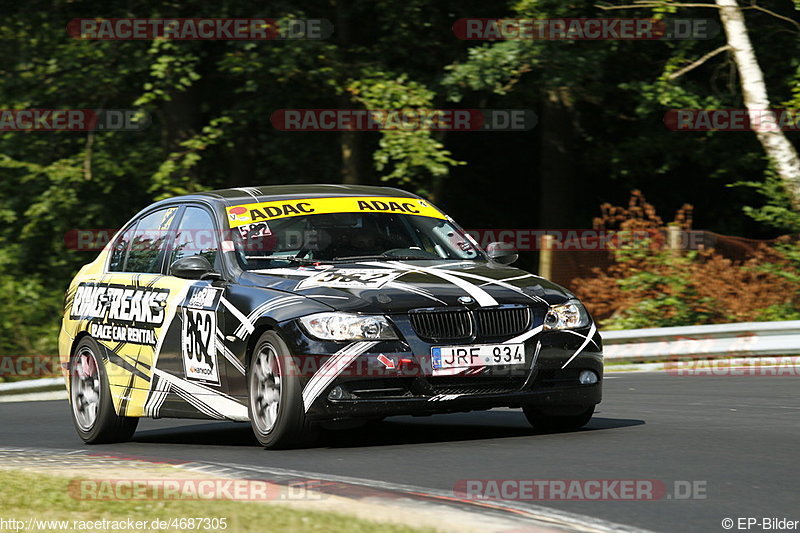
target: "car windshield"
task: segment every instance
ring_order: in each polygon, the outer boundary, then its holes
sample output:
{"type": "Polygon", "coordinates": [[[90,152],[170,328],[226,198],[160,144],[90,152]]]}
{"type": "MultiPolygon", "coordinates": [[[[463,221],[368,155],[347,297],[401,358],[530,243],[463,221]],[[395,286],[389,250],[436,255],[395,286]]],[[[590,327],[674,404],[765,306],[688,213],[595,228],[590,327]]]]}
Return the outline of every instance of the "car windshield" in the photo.
{"type": "Polygon", "coordinates": [[[484,256],[473,239],[449,220],[393,213],[328,213],[284,218],[240,226],[234,233],[237,255],[243,269],[253,270],[300,263],[403,259],[408,260],[462,260],[479,259],[484,256]]]}

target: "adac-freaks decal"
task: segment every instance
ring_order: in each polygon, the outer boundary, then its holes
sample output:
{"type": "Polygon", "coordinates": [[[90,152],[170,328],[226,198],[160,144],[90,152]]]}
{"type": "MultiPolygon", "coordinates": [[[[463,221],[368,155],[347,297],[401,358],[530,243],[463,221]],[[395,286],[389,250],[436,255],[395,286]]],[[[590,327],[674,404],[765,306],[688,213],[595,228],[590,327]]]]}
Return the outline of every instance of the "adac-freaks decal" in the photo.
{"type": "Polygon", "coordinates": [[[157,341],[154,329],[162,324],[164,319],[164,307],[169,294],[169,289],[146,287],[133,287],[124,285],[97,283],[80,283],[77,288],[70,311],[70,318],[74,320],[89,320],[87,329],[94,338],[101,340],[156,346],[157,341]]]}
{"type": "Polygon", "coordinates": [[[412,198],[378,197],[335,197],[263,202],[244,204],[227,208],[228,220],[231,228],[282,218],[320,214],[343,213],[389,213],[415,215],[436,218],[445,220],[446,216],[424,200],[412,198]]]}
{"type": "Polygon", "coordinates": [[[319,287],[376,289],[395,279],[405,272],[402,271],[382,268],[373,269],[365,268],[361,269],[351,268],[333,268],[303,279],[296,287],[296,290],[319,287]]]}
{"type": "Polygon", "coordinates": [[[219,385],[220,381],[216,346],[217,316],[216,311],[221,297],[222,289],[208,286],[193,286],[188,290],[184,304],[182,334],[181,338],[182,350],[182,356],[186,378],[192,380],[219,385]]]}

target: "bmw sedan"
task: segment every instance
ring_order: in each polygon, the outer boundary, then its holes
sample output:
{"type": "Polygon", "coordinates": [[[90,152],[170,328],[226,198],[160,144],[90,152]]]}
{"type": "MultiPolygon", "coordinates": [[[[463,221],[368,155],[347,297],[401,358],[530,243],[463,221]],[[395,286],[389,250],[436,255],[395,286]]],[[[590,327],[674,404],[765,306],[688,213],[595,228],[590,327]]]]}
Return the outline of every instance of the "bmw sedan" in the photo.
{"type": "Polygon", "coordinates": [[[67,290],[59,347],[76,431],[86,443],[117,442],[131,438],[141,416],[249,421],[259,442],[269,449],[309,444],[319,426],[375,420],[394,415],[424,415],[508,407],[522,409],[530,423],[545,430],[568,430],[586,425],[600,400],[603,369],[601,339],[594,322],[580,301],[563,287],[511,266],[517,256],[495,242],[484,248],[429,201],[400,189],[330,184],[231,188],[157,201],[134,216],[95,259],[80,270],[67,290]]]}

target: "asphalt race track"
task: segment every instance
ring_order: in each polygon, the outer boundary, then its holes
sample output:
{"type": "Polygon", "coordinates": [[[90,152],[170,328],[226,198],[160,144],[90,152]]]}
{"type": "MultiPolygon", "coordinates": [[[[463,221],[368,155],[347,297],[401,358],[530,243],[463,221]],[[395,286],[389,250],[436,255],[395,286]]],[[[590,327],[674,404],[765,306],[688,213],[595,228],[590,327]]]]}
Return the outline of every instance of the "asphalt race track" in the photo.
{"type": "MultiPolygon", "coordinates": [[[[682,377],[656,373],[618,373],[606,377],[603,401],[590,424],[579,432],[547,434],[533,432],[520,411],[504,410],[418,418],[398,417],[364,428],[325,433],[315,449],[267,452],[256,445],[246,424],[172,420],[143,420],[132,443],[91,447],[93,451],[153,458],[268,466],[406,484],[450,491],[459,479],[634,479],[661,480],[672,493],[675,481],[697,481],[705,490],[705,499],[662,498],[656,501],[560,501],[535,504],[656,531],[722,532],[722,518],[769,517],[800,520],[800,468],[797,457],[800,440],[800,400],[797,377],[682,377]]],[[[0,447],[86,449],[73,430],[66,402],[0,403],[0,447]]]]}

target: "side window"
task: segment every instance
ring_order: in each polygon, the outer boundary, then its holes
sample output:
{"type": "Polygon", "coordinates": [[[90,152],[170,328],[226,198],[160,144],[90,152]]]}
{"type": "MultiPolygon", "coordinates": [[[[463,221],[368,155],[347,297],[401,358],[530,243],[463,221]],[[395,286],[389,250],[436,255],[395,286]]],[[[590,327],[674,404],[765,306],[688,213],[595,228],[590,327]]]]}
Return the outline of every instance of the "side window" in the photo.
{"type": "Polygon", "coordinates": [[[219,246],[214,223],[211,216],[206,210],[196,207],[187,207],[183,215],[176,234],[172,253],[168,264],[188,256],[199,255],[206,257],[215,270],[219,271],[219,246]]]}
{"type": "Polygon", "coordinates": [[[161,267],[159,260],[159,255],[164,249],[168,239],[167,232],[175,214],[177,208],[169,208],[146,215],[138,223],[134,231],[130,233],[131,243],[123,271],[135,273],[160,273],[161,267]]]}
{"type": "Polygon", "coordinates": [[[125,262],[132,236],[136,228],[136,223],[123,233],[115,237],[114,245],[111,251],[111,256],[108,270],[111,272],[123,272],[125,262]]]}

